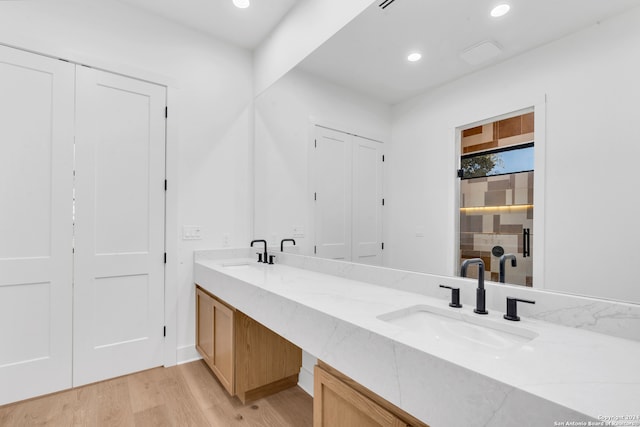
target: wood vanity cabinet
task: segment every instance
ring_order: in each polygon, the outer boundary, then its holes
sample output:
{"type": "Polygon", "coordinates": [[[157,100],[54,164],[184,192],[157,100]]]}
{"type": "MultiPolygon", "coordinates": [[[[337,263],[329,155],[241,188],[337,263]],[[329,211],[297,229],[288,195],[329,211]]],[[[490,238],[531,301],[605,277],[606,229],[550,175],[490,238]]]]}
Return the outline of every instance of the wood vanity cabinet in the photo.
{"type": "Polygon", "coordinates": [[[314,427],[428,427],[427,425],[413,417],[333,368],[320,361],[314,368],[314,427]]]}
{"type": "Polygon", "coordinates": [[[232,395],[236,395],[243,403],[276,393],[289,387],[297,385],[302,359],[301,349],[249,317],[217,298],[196,285],[196,348],[225,389],[232,395]]]}

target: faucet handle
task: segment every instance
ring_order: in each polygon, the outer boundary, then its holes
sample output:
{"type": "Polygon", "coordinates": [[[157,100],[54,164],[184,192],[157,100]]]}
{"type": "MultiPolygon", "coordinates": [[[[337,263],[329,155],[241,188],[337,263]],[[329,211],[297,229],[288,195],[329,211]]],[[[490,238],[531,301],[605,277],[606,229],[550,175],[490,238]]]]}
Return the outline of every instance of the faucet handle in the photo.
{"type": "Polygon", "coordinates": [[[268,258],[268,264],[274,264],[274,258],[277,256],[273,255],[269,255],[268,258]]]}
{"type": "Polygon", "coordinates": [[[517,314],[517,302],[522,302],[531,304],[535,304],[535,301],[532,300],[520,299],[512,297],[507,297],[507,301],[506,303],[507,309],[507,313],[503,316],[505,320],[516,321],[520,321],[520,317],[517,314]]]}
{"type": "Polygon", "coordinates": [[[258,255],[258,259],[257,262],[263,262],[262,255],[262,253],[258,252],[255,253],[258,255]]]}
{"type": "Polygon", "coordinates": [[[439,287],[452,290],[451,291],[451,301],[449,304],[450,307],[459,308],[463,307],[460,303],[460,289],[458,288],[443,285],[439,285],[439,287]]]}

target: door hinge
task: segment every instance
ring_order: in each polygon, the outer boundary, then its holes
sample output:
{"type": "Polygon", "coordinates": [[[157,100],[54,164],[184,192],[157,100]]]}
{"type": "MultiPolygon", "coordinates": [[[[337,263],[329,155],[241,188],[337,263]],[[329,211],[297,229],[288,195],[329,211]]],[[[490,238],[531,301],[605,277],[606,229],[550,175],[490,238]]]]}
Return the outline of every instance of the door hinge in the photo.
{"type": "Polygon", "coordinates": [[[314,148],[317,148],[317,140],[314,140],[314,148]]]}
{"type": "Polygon", "coordinates": [[[384,242],[382,242],[381,245],[381,249],[384,250],[384,242]]]}
{"type": "Polygon", "coordinates": [[[464,176],[464,171],[463,169],[459,169],[458,168],[457,173],[458,178],[463,178],[464,176]]]}
{"type": "Polygon", "coordinates": [[[385,156],[383,153],[382,158],[382,162],[385,162],[385,156]]]}
{"type": "Polygon", "coordinates": [[[168,106],[165,106],[165,118],[168,118],[168,106]]]}
{"type": "Polygon", "coordinates": [[[382,206],[386,205],[385,204],[385,200],[383,197],[382,202],[382,206]]]}
{"type": "Polygon", "coordinates": [[[164,190],[167,191],[168,185],[166,178],[164,181],[164,190]]]}
{"type": "Polygon", "coordinates": [[[163,336],[166,337],[166,326],[164,326],[163,329],[163,336]]]}
{"type": "Polygon", "coordinates": [[[314,192],[314,201],[317,201],[317,194],[318,193],[314,192]]]}
{"type": "Polygon", "coordinates": [[[168,263],[167,262],[167,254],[165,251],[164,256],[164,264],[168,263]]]}
{"type": "Polygon", "coordinates": [[[314,254],[317,254],[317,248],[314,244],[314,254]]]}

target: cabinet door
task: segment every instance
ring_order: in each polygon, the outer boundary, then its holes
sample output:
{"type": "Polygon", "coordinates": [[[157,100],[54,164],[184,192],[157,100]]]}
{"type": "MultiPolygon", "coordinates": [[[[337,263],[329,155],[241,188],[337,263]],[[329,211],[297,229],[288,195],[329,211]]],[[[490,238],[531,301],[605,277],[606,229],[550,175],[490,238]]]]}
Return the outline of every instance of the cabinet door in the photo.
{"type": "Polygon", "coordinates": [[[214,311],[213,298],[199,288],[196,288],[196,348],[202,356],[206,363],[213,368],[214,340],[214,324],[213,315],[214,311]]]}
{"type": "Polygon", "coordinates": [[[213,360],[212,369],[224,387],[231,395],[235,395],[234,369],[235,365],[234,354],[234,315],[233,310],[214,298],[213,300],[213,360]]]}
{"type": "Polygon", "coordinates": [[[402,420],[321,368],[316,365],[314,375],[314,427],[409,427],[402,420]]]}

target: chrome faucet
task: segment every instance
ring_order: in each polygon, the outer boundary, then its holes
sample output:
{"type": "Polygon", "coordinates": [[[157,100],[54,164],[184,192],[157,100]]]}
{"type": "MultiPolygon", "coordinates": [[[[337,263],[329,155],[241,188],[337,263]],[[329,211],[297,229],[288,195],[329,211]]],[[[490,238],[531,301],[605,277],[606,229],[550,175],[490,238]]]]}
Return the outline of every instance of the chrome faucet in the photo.
{"type": "Polygon", "coordinates": [[[461,270],[461,276],[466,278],[467,270],[468,266],[474,264],[478,264],[478,287],[476,291],[476,307],[474,310],[475,313],[480,314],[488,314],[488,311],[486,309],[486,304],[484,284],[484,280],[485,266],[483,260],[479,258],[475,258],[466,260],[462,263],[461,270]]]}
{"type": "Polygon", "coordinates": [[[500,259],[499,282],[504,283],[505,283],[505,263],[507,259],[511,259],[511,266],[516,268],[517,264],[516,255],[512,254],[505,254],[500,257],[500,259]]]}
{"type": "Polygon", "coordinates": [[[251,243],[251,247],[253,247],[254,243],[263,243],[264,245],[264,252],[262,257],[261,258],[261,262],[266,263],[268,263],[267,256],[268,258],[267,251],[267,244],[266,240],[252,240],[251,243]]]}

